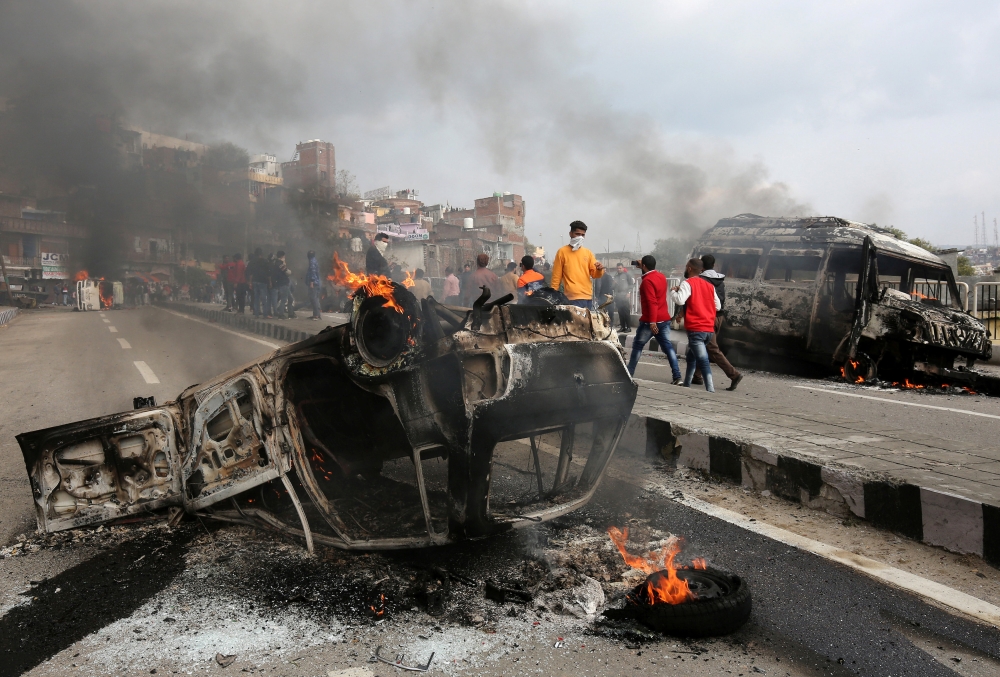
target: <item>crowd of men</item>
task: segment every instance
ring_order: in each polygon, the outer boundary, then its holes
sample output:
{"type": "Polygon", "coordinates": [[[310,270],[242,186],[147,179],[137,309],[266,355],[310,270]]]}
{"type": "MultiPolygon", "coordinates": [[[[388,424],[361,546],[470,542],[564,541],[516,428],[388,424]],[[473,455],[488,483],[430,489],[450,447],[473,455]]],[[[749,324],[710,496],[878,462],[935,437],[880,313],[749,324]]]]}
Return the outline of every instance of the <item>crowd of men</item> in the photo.
{"type": "MultiPolygon", "coordinates": [[[[254,316],[269,319],[295,319],[293,294],[296,283],[293,273],[286,260],[286,253],[280,250],[265,257],[261,248],[256,248],[250,262],[245,264],[241,253],[234,254],[231,262],[227,255],[217,267],[217,279],[221,280],[225,306],[224,311],[244,314],[248,304],[254,316]]],[[[308,288],[313,320],[321,320],[320,294],[323,287],[314,250],[307,253],[307,266],[304,280],[308,288]]]]}

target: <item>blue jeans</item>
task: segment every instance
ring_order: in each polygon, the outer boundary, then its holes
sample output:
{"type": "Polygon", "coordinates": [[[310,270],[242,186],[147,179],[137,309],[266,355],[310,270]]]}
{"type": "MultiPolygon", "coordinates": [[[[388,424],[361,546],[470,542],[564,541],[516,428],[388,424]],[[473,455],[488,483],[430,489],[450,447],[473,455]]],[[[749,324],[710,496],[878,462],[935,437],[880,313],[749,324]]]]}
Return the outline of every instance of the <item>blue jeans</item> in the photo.
{"type": "Polygon", "coordinates": [[[274,317],[286,318],[288,316],[289,292],[289,285],[284,285],[272,288],[271,293],[271,304],[274,317]]]}
{"type": "Polygon", "coordinates": [[[575,300],[569,300],[568,305],[570,305],[586,309],[592,309],[592,299],[577,299],[575,300]]]}
{"type": "MultiPolygon", "coordinates": [[[[681,378],[678,360],[675,350],[669,339],[670,335],[670,321],[657,322],[658,331],[656,339],[662,350],[667,357],[671,367],[673,380],[681,378]]],[[[629,373],[634,376],[638,361],[642,351],[652,335],[649,322],[640,322],[633,339],[632,350],[628,366],[629,373]]]]}
{"type": "Polygon", "coordinates": [[[321,317],[320,294],[320,288],[318,283],[314,283],[309,289],[309,296],[312,307],[313,317],[319,318],[321,317]]]}
{"type": "Polygon", "coordinates": [[[710,342],[714,332],[687,332],[688,344],[686,355],[686,373],[684,381],[684,387],[690,387],[696,367],[700,368],[706,391],[715,392],[709,357],[706,345],[710,342]]]}
{"type": "Polygon", "coordinates": [[[270,301],[268,286],[266,282],[253,282],[253,312],[254,316],[265,316],[271,314],[270,301]]]}

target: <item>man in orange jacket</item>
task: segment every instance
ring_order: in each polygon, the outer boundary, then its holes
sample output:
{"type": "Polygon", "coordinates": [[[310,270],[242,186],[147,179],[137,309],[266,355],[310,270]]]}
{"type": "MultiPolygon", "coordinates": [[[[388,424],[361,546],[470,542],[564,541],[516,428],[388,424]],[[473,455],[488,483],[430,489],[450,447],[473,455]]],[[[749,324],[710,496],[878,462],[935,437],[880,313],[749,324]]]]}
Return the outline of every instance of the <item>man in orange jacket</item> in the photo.
{"type": "Polygon", "coordinates": [[[583,308],[592,308],[593,286],[591,280],[601,278],[604,273],[603,265],[598,262],[590,250],[582,246],[587,230],[586,224],[581,221],[575,221],[570,224],[570,243],[562,247],[557,251],[552,268],[551,288],[558,290],[562,284],[563,290],[571,305],[583,308]]]}

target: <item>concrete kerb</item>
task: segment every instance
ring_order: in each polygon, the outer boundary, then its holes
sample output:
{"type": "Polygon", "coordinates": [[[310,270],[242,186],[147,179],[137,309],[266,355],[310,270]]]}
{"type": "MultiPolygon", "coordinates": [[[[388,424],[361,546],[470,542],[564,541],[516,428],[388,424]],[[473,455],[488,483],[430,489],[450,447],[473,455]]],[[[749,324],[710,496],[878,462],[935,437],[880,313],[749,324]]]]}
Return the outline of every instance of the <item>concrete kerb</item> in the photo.
{"type": "Polygon", "coordinates": [[[676,467],[687,467],[756,492],[768,492],[811,508],[845,516],[851,514],[881,528],[955,552],[979,555],[994,566],[1000,566],[1000,508],[964,497],[895,480],[891,477],[834,465],[822,465],[739,439],[709,434],[703,431],[684,427],[664,419],[632,414],[619,443],[619,453],[661,456],[676,467]]]}
{"type": "Polygon", "coordinates": [[[181,303],[161,302],[162,306],[178,312],[201,317],[209,321],[229,326],[266,337],[288,342],[295,342],[304,340],[319,333],[296,330],[281,324],[258,320],[251,316],[225,312],[215,309],[210,309],[181,303]]]}
{"type": "Polygon", "coordinates": [[[4,326],[10,323],[15,318],[18,313],[18,308],[14,307],[0,307],[0,326],[4,326]]]}

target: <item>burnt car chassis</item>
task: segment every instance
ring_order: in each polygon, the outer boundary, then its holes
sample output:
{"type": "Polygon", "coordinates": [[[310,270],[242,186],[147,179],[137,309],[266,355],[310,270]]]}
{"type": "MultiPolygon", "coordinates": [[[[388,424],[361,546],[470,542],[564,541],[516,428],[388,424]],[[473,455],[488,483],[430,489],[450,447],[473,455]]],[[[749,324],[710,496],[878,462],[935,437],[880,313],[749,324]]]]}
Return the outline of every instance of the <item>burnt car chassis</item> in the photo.
{"type": "Polygon", "coordinates": [[[334,327],[205,383],[188,388],[173,402],[18,435],[31,483],[40,530],[52,532],[164,509],[277,530],[304,538],[311,552],[316,542],[337,548],[370,550],[421,547],[490,534],[553,519],[587,503],[596,489],[627,422],[638,389],[625,368],[622,348],[605,312],[558,305],[505,305],[509,296],[489,304],[486,289],[472,309],[444,306],[429,298],[418,302],[405,288],[394,284],[388,292],[357,291],[350,323],[334,327]]]}

